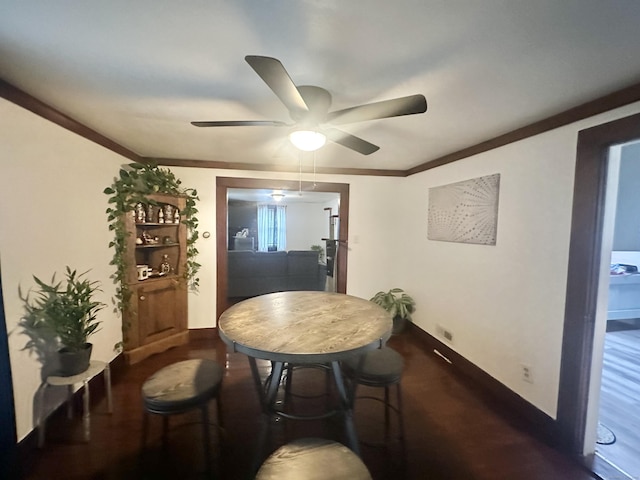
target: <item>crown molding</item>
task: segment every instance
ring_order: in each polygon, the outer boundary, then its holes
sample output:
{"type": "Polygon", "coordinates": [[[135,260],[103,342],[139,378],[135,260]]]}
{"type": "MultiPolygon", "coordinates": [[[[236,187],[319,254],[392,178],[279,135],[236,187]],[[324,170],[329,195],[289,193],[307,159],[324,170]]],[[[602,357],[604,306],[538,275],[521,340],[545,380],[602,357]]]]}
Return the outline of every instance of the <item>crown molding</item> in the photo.
{"type": "MultiPolygon", "coordinates": [[[[405,170],[317,167],[316,173],[325,174],[375,176],[407,177],[525,139],[635,102],[640,101],[640,82],[629,86],[564,111],[552,116],[460,150],[445,155],[405,170]]],[[[90,128],[5,81],[0,79],[0,97],[1,97],[85,138],[133,161],[144,163],[154,162],[163,166],[170,166],[232,170],[282,172],[298,173],[300,168],[290,166],[183,159],[143,157],[90,128]]]]}
{"type": "Polygon", "coordinates": [[[52,122],[116,153],[134,161],[140,161],[141,157],[134,152],[128,149],[52,107],[39,100],[5,81],[0,79],[0,97],[28,110],[35,114],[52,122]]]}

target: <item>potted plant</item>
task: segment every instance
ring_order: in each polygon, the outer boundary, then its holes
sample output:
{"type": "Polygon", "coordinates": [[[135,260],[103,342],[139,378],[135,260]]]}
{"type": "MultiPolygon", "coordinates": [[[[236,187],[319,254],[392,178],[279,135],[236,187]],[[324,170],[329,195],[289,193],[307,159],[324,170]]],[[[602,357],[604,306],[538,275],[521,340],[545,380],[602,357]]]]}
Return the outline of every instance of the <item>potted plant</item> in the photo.
{"type": "Polygon", "coordinates": [[[79,274],[67,266],[65,280],[56,282],[54,273],[50,283],[46,283],[37,277],[33,277],[38,287],[34,297],[30,298],[31,291],[24,299],[26,313],[22,324],[32,332],[40,332],[46,337],[56,336],[61,346],[59,350],[60,372],[61,376],[70,376],[83,372],[88,368],[92,349],[92,344],[88,342],[89,337],[97,332],[100,322],[97,318],[97,313],[107,305],[93,299],[95,292],[99,290],[99,282],[89,280],[84,277],[87,272],[79,274]]]}
{"type": "Polygon", "coordinates": [[[323,263],[324,261],[324,248],[320,245],[312,245],[310,248],[310,250],[318,252],[318,259],[320,263],[323,263]]]}
{"type": "Polygon", "coordinates": [[[394,288],[386,292],[380,291],[373,296],[370,300],[383,308],[390,313],[393,319],[393,328],[392,333],[396,334],[402,332],[406,326],[406,322],[411,320],[411,315],[415,310],[415,300],[399,288],[394,288]]]}

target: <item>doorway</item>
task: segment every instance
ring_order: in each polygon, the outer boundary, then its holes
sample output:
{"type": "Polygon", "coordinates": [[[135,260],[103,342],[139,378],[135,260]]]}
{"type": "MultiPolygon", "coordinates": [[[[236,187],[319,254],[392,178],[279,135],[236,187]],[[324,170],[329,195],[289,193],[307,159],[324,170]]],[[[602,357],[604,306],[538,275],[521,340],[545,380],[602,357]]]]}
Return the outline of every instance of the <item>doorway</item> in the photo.
{"type": "MultiPolygon", "coordinates": [[[[339,216],[338,239],[345,242],[348,237],[349,184],[304,182],[282,180],[218,177],[216,185],[216,238],[217,260],[217,318],[229,307],[228,294],[228,247],[229,243],[228,222],[228,209],[227,200],[230,189],[278,190],[283,191],[310,192],[321,192],[336,193],[339,197],[339,210],[336,214],[339,216]]],[[[335,275],[337,279],[335,290],[339,293],[346,293],[347,277],[347,260],[348,250],[345,248],[339,249],[335,264],[335,275]]]]}
{"type": "Polygon", "coordinates": [[[637,272],[640,265],[640,217],[636,214],[640,208],[640,142],[618,145],[610,148],[608,159],[608,172],[603,231],[602,264],[596,330],[594,337],[594,385],[601,385],[593,401],[598,400],[598,417],[594,464],[598,467],[602,464],[620,471],[609,477],[602,474],[603,478],[640,478],[640,459],[637,454],[640,447],[640,412],[637,407],[640,390],[640,276],[637,272]]]}
{"type": "Polygon", "coordinates": [[[595,348],[596,344],[598,302],[602,287],[601,278],[602,266],[611,260],[602,256],[606,206],[608,159],[610,147],[630,142],[640,138],[640,114],[621,119],[581,131],[578,136],[568,271],[557,421],[561,446],[570,453],[583,456],[595,470],[601,467],[594,455],[597,425],[597,393],[600,381],[598,354],[595,348]]]}

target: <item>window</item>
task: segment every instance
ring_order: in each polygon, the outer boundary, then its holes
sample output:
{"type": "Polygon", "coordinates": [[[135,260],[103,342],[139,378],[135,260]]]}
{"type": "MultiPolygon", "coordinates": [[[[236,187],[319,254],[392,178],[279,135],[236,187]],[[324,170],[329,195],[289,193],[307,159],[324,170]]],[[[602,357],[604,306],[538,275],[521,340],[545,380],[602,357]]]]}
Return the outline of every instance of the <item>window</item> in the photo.
{"type": "Polygon", "coordinates": [[[258,251],[267,251],[286,250],[286,206],[282,205],[259,204],[258,207],[258,216],[257,220],[258,228],[258,251]]]}

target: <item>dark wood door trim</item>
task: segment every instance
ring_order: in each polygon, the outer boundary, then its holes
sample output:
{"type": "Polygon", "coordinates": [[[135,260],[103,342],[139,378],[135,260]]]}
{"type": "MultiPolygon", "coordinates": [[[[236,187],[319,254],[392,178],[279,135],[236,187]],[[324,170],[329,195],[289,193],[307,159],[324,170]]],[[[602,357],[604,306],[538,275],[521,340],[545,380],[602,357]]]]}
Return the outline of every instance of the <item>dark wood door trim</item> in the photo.
{"type": "MultiPolygon", "coordinates": [[[[262,179],[227,177],[218,177],[216,181],[216,215],[217,287],[216,291],[217,319],[227,307],[227,276],[228,272],[227,255],[227,219],[228,215],[227,196],[229,188],[295,190],[322,192],[332,192],[340,194],[339,219],[339,226],[338,239],[348,239],[349,217],[349,184],[335,183],[325,183],[301,182],[290,180],[262,179]]],[[[347,279],[347,266],[348,250],[346,243],[342,243],[337,258],[337,267],[338,280],[336,288],[339,293],[346,293],[347,279]]]]}
{"type": "Polygon", "coordinates": [[[614,145],[621,144],[640,138],[640,113],[579,132],[576,163],[566,298],[557,419],[563,448],[573,454],[582,455],[585,435],[589,388],[595,329],[595,314],[597,302],[603,219],[609,148],[614,145]]]}

